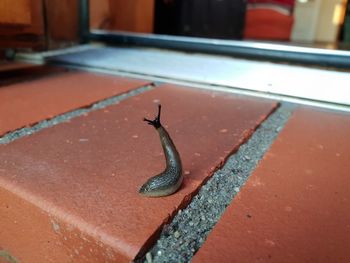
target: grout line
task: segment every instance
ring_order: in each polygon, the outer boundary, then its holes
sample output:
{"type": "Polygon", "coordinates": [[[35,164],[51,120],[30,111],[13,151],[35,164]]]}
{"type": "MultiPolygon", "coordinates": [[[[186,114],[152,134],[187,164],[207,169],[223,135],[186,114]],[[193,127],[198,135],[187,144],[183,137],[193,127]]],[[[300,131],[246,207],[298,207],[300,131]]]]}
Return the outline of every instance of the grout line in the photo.
{"type": "Polygon", "coordinates": [[[3,258],[6,262],[11,263],[19,263],[19,261],[8,252],[9,251],[3,250],[0,248],[0,259],[2,262],[1,258],[3,258]]]}
{"type": "Polygon", "coordinates": [[[203,185],[197,194],[186,208],[178,212],[171,222],[163,227],[161,234],[157,242],[141,260],[135,261],[154,262],[189,262],[194,255],[199,249],[206,239],[209,233],[218,221],[228,205],[240,190],[274,141],[287,122],[295,107],[295,105],[287,103],[282,103],[280,107],[267,118],[257,129],[245,144],[241,145],[237,152],[230,156],[224,166],[215,172],[213,176],[203,185]]]}
{"type": "Polygon", "coordinates": [[[120,94],[114,96],[109,98],[105,99],[99,101],[84,107],[79,108],[56,116],[52,118],[41,121],[34,124],[29,127],[24,127],[7,133],[0,138],[0,144],[6,144],[21,138],[35,133],[43,129],[48,128],[67,121],[93,111],[105,108],[111,105],[117,104],[122,101],[130,97],[135,96],[142,93],[150,90],[158,86],[152,83],[145,86],[120,94]]]}

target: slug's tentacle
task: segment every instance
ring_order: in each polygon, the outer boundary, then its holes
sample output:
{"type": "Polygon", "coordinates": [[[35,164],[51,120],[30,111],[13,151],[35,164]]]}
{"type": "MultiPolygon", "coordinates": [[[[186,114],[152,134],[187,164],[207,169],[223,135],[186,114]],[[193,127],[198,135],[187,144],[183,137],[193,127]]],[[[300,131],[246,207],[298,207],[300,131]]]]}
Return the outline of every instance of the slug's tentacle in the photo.
{"type": "Polygon", "coordinates": [[[171,194],[177,191],[181,185],[182,181],[183,181],[182,166],[181,160],[178,152],[173,142],[168,133],[165,129],[161,124],[160,120],[161,108],[160,104],[158,107],[158,114],[154,120],[144,119],[148,124],[153,126],[157,131],[159,135],[166,160],[166,167],[164,171],[158,175],[152,177],[140,188],[139,193],[140,193],[146,196],[155,197],[166,196],[171,194]]]}
{"type": "Polygon", "coordinates": [[[160,127],[161,126],[160,119],[161,110],[161,106],[159,103],[158,108],[158,114],[155,118],[154,120],[150,120],[146,118],[144,118],[144,122],[145,121],[150,125],[154,126],[156,129],[160,127]]]}

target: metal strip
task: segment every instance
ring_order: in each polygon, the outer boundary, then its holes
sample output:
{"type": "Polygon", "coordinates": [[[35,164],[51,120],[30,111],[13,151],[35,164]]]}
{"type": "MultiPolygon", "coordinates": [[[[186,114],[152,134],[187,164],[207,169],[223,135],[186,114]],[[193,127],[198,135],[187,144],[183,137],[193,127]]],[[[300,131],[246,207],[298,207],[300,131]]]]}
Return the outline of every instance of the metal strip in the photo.
{"type": "Polygon", "coordinates": [[[89,10],[89,0],[80,0],[79,3],[79,26],[80,42],[83,43],[87,43],[90,39],[90,26],[89,17],[90,19],[89,10]]]}
{"type": "Polygon", "coordinates": [[[226,55],[255,59],[277,61],[292,62],[301,64],[305,64],[350,69],[350,52],[345,51],[293,46],[288,45],[274,44],[246,41],[223,40],[162,35],[141,34],[122,32],[112,32],[100,30],[94,30],[89,33],[88,39],[98,41],[116,44],[144,46],[195,52],[226,55]]]}
{"type": "MultiPolygon", "coordinates": [[[[71,65],[64,64],[65,67],[73,69],[83,70],[89,72],[93,72],[105,74],[112,75],[127,77],[151,81],[157,84],[168,83],[179,85],[191,88],[205,89],[214,91],[234,93],[235,94],[275,100],[283,102],[289,102],[309,106],[322,108],[326,109],[346,112],[350,112],[350,106],[346,105],[314,100],[307,99],[296,97],[277,94],[237,88],[218,85],[213,85],[181,80],[176,79],[159,77],[128,72],[120,70],[111,70],[92,67],[88,67],[75,65],[71,65]]],[[[60,65],[57,62],[56,65],[60,65]]]]}

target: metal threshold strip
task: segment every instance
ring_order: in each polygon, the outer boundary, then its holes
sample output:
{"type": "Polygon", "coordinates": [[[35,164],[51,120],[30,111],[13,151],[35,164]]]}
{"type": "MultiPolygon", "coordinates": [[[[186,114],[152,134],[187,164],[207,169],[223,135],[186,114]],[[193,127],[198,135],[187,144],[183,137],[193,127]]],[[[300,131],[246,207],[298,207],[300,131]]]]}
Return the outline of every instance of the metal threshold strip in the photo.
{"type": "Polygon", "coordinates": [[[148,34],[134,33],[119,31],[92,30],[88,35],[88,40],[101,41],[107,43],[141,46],[195,52],[224,55],[244,58],[275,61],[288,62],[311,65],[349,69],[350,67],[350,52],[346,51],[286,45],[260,42],[227,40],[176,36],[148,34]]]}
{"type": "Polygon", "coordinates": [[[245,96],[250,96],[258,98],[270,99],[279,101],[284,102],[288,102],[308,106],[321,108],[345,112],[350,112],[350,106],[342,104],[328,102],[315,100],[277,94],[266,92],[261,92],[252,90],[223,86],[206,84],[166,78],[145,75],[139,74],[120,71],[114,71],[103,69],[87,67],[67,65],[69,68],[91,72],[114,75],[134,78],[147,80],[152,81],[158,84],[163,83],[167,83],[185,86],[192,88],[206,89],[214,91],[232,93],[245,96]]]}
{"type": "Polygon", "coordinates": [[[350,74],[345,72],[271,63],[267,62],[240,59],[222,56],[195,54],[165,50],[131,47],[96,47],[59,55],[46,53],[44,56],[46,61],[51,64],[110,74],[121,75],[159,82],[166,82],[195,87],[216,90],[224,90],[236,93],[279,100],[340,110],[349,112],[350,104],[350,92],[348,88],[350,81],[350,74]]]}

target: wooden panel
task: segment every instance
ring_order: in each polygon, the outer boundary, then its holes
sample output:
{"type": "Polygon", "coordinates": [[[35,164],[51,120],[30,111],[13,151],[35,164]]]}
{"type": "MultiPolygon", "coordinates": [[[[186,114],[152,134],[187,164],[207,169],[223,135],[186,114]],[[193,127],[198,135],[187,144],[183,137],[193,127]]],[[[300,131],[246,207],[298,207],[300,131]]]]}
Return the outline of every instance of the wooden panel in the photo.
{"type": "Polygon", "coordinates": [[[3,62],[2,60],[5,60],[6,56],[5,55],[5,50],[0,49],[0,62],[1,60],[0,64],[3,62]]]}
{"type": "Polygon", "coordinates": [[[154,0],[139,0],[135,6],[135,32],[148,33],[153,33],[154,15],[154,0]]]}
{"type": "MultiPolygon", "coordinates": [[[[27,25],[4,24],[0,25],[0,48],[25,48],[44,49],[46,45],[44,34],[44,27],[43,8],[41,0],[30,0],[30,8],[29,8],[31,15],[31,24],[27,25]]],[[[12,3],[16,1],[10,0],[7,1],[12,3]]],[[[6,0],[0,0],[1,3],[6,0]]],[[[15,0],[19,2],[23,0],[15,0]]]]}
{"type": "Polygon", "coordinates": [[[78,39],[79,23],[79,9],[78,0],[46,0],[47,15],[49,38],[56,40],[65,40],[72,41],[78,39]]]}
{"type": "Polygon", "coordinates": [[[0,3],[0,24],[9,24],[26,25],[30,25],[32,21],[31,14],[31,9],[30,0],[1,0],[0,3]]]}
{"type": "Polygon", "coordinates": [[[45,0],[46,6],[47,30],[48,48],[51,49],[66,47],[79,42],[79,0],[45,0]]]}
{"type": "Polygon", "coordinates": [[[127,31],[145,33],[153,33],[154,8],[154,0],[127,0],[129,1],[121,0],[109,0],[111,13],[112,17],[112,24],[110,29],[127,31]]]}
{"type": "Polygon", "coordinates": [[[90,28],[93,29],[110,29],[111,27],[111,14],[110,9],[109,0],[90,0],[90,28]]]}

